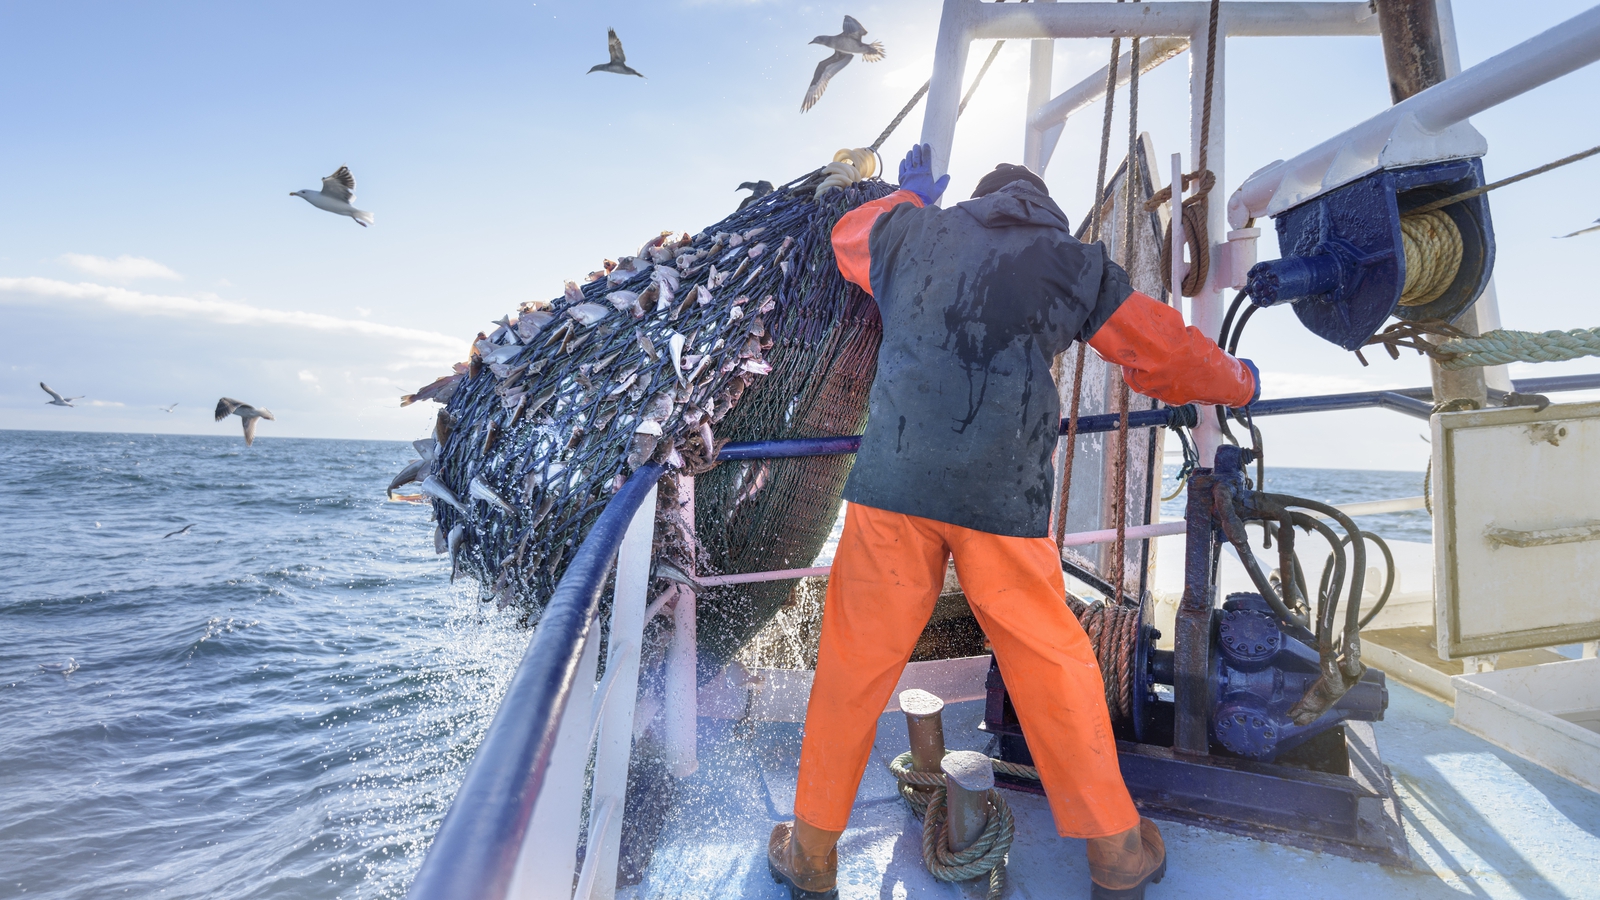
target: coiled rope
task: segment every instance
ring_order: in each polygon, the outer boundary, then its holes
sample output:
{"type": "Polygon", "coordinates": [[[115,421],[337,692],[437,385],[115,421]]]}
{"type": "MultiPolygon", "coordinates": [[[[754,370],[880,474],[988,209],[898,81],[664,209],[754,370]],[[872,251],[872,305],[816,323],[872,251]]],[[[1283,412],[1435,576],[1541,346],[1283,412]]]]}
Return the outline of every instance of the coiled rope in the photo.
{"type": "MultiPolygon", "coordinates": [[[[889,762],[889,770],[899,783],[900,795],[923,822],[922,853],[926,867],[936,879],[948,882],[964,881],[986,876],[989,880],[988,899],[998,900],[1005,888],[1005,860],[1015,836],[1014,818],[1004,797],[993,787],[987,792],[988,814],[986,828],[973,844],[961,851],[949,850],[947,793],[944,774],[915,771],[912,767],[913,757],[908,750],[889,762]]],[[[1038,781],[1037,770],[1033,767],[991,759],[995,772],[1038,781]]]]}
{"type": "Polygon", "coordinates": [[[874,148],[846,149],[837,150],[833,160],[822,168],[824,176],[814,193],[814,197],[819,197],[828,190],[847,187],[859,181],[873,177],[877,171],[877,157],[874,148]]]}
{"type": "Polygon", "coordinates": [[[1425,212],[1407,214],[1401,218],[1402,243],[1406,269],[1406,278],[1399,301],[1399,305],[1410,307],[1426,305],[1440,298],[1454,281],[1459,271],[1463,255],[1463,245],[1460,231],[1451,217],[1443,210],[1432,210],[1425,212]]]}
{"type": "Polygon", "coordinates": [[[1114,723],[1126,722],[1132,717],[1133,663],[1139,632],[1139,608],[1111,603],[1090,604],[1068,593],[1067,604],[1088,636],[1101,672],[1107,705],[1114,723]]]}

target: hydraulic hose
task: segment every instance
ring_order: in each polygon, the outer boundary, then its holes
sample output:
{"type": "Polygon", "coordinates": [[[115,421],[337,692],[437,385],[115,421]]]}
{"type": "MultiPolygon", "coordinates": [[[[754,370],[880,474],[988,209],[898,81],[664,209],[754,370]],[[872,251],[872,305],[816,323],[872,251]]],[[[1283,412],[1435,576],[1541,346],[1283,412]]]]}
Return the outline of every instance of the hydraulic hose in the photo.
{"type": "Polygon", "coordinates": [[[1349,516],[1331,505],[1308,499],[1269,493],[1262,495],[1265,499],[1288,506],[1299,507],[1322,513],[1338,522],[1351,537],[1352,559],[1349,600],[1346,610],[1346,622],[1343,646],[1345,653],[1345,675],[1356,678],[1360,671],[1359,628],[1360,624],[1359,607],[1365,572],[1365,542],[1358,539],[1361,532],[1349,516]]]}
{"type": "MultiPolygon", "coordinates": [[[[1384,556],[1386,568],[1386,576],[1381,594],[1370,610],[1360,619],[1359,628],[1363,631],[1382,609],[1391,595],[1395,583],[1396,569],[1393,555],[1385,540],[1375,533],[1362,531],[1362,537],[1373,542],[1384,556]]],[[[1329,559],[1325,564],[1322,578],[1325,590],[1330,568],[1334,561],[1331,553],[1329,559]]],[[[1347,537],[1341,540],[1341,547],[1350,541],[1347,537]]]]}
{"type": "Polygon", "coordinates": [[[1312,636],[1305,622],[1287,607],[1264,573],[1250,548],[1244,524],[1234,506],[1232,493],[1226,484],[1218,482],[1213,488],[1213,502],[1224,534],[1236,549],[1240,560],[1258,590],[1277,616],[1284,622],[1305,633],[1301,637],[1312,636]]]}

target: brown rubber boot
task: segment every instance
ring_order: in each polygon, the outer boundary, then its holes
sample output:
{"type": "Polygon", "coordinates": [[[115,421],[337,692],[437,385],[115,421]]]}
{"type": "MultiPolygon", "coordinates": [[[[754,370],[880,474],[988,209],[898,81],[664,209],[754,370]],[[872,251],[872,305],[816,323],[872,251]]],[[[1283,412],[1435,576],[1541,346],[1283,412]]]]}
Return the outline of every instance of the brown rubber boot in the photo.
{"type": "Polygon", "coordinates": [[[838,900],[836,881],[838,867],[836,845],[842,832],[821,830],[797,819],[796,822],[776,825],[769,839],[769,869],[775,882],[788,886],[792,900],[838,900]]]}
{"type": "Polygon", "coordinates": [[[1141,818],[1139,825],[1120,834],[1087,840],[1087,850],[1092,882],[1092,900],[1144,900],[1146,886],[1152,882],[1159,883],[1167,871],[1164,844],[1157,826],[1149,819],[1141,818]]]}

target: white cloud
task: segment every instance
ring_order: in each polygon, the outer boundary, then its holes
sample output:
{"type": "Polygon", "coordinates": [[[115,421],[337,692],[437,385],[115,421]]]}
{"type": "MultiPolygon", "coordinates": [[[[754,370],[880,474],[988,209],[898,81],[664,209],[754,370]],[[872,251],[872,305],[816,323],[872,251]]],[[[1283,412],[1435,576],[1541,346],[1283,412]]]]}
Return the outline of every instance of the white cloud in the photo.
{"type": "Polygon", "coordinates": [[[91,400],[89,403],[90,406],[99,407],[123,407],[126,405],[123,402],[96,400],[91,400]]]}
{"type": "Polygon", "coordinates": [[[309,370],[302,370],[298,372],[298,379],[303,382],[316,383],[318,380],[317,376],[309,370]]]}
{"type": "Polygon", "coordinates": [[[182,276],[170,268],[151,259],[124,254],[114,259],[86,254],[66,253],[61,256],[62,261],[89,275],[121,282],[153,278],[172,280],[182,280],[182,276]]]}
{"type": "Polygon", "coordinates": [[[72,283],[40,277],[0,278],[0,304],[26,302],[31,298],[99,304],[119,311],[137,315],[197,319],[227,324],[279,326],[386,339],[411,345],[408,355],[431,364],[447,364],[466,356],[468,341],[440,333],[368,321],[347,319],[318,313],[264,308],[218,298],[214,294],[195,297],[150,294],[128,289],[88,283],[72,283]]]}

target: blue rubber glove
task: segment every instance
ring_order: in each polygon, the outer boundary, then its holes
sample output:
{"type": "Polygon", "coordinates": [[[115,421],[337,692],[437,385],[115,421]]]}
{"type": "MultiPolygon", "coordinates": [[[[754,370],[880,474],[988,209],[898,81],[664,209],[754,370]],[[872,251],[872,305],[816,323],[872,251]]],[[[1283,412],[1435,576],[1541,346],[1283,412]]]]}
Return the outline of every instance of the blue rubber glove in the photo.
{"type": "Polygon", "coordinates": [[[899,166],[899,188],[916,193],[926,206],[934,204],[944,192],[949,180],[949,174],[942,176],[936,181],[932,178],[932,149],[928,143],[913,146],[899,166]]]}
{"type": "Polygon", "coordinates": [[[1238,361],[1246,367],[1252,374],[1255,386],[1254,393],[1250,400],[1244,405],[1248,406],[1254,403],[1260,399],[1261,395],[1261,376],[1257,365],[1251,360],[1244,358],[1238,358],[1238,361]]]}

